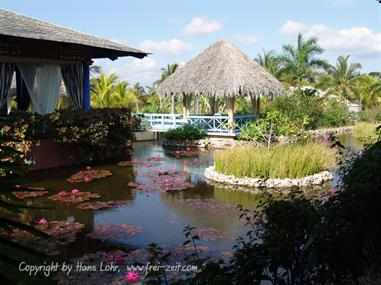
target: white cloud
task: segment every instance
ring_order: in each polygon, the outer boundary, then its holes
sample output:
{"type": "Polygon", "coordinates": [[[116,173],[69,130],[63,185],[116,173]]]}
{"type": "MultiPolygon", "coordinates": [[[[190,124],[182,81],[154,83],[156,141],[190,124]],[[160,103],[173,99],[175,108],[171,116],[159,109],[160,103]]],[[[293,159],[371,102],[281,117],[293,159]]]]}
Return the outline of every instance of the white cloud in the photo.
{"type": "Polygon", "coordinates": [[[199,36],[208,34],[216,32],[222,29],[222,24],[220,21],[214,20],[210,20],[206,18],[200,17],[194,17],[189,24],[188,23],[182,32],[186,35],[199,36]]]}
{"type": "Polygon", "coordinates": [[[150,52],[167,55],[173,56],[177,56],[182,55],[188,52],[192,49],[192,45],[183,41],[175,38],[167,41],[165,40],[157,42],[156,42],[149,40],[144,41],[140,44],[140,48],[145,51],[150,52]]]}
{"type": "Polygon", "coordinates": [[[253,35],[248,35],[250,36],[236,36],[236,39],[239,44],[250,45],[254,45],[258,43],[259,41],[258,37],[257,37],[253,35]]]}
{"type": "Polygon", "coordinates": [[[300,22],[288,21],[281,27],[281,32],[288,37],[295,38],[298,33],[302,33],[306,37],[317,37],[321,46],[328,51],[339,54],[351,54],[364,57],[373,56],[378,56],[381,52],[381,33],[377,33],[366,27],[361,27],[357,26],[344,29],[336,29],[323,25],[307,25],[300,22]]]}
{"type": "Polygon", "coordinates": [[[101,66],[104,72],[108,74],[113,72],[117,73],[121,80],[127,80],[131,84],[138,82],[143,86],[150,85],[155,81],[160,78],[162,66],[155,60],[149,56],[142,59],[134,58],[121,58],[116,61],[112,62],[108,60],[96,60],[95,64],[101,66]]]}

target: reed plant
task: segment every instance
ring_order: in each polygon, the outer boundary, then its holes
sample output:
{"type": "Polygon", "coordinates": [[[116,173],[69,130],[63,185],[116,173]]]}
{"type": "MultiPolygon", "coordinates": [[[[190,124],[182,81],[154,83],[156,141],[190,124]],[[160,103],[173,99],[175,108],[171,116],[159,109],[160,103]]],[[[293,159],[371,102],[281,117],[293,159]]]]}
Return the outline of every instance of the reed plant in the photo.
{"type": "Polygon", "coordinates": [[[233,175],[236,177],[245,177],[269,179],[270,178],[298,178],[314,174],[333,167],[336,162],[336,151],[322,142],[313,141],[304,142],[304,143],[284,145],[277,147],[273,147],[269,150],[264,148],[256,148],[252,146],[244,146],[227,150],[220,150],[215,153],[215,170],[226,175],[233,175]]]}

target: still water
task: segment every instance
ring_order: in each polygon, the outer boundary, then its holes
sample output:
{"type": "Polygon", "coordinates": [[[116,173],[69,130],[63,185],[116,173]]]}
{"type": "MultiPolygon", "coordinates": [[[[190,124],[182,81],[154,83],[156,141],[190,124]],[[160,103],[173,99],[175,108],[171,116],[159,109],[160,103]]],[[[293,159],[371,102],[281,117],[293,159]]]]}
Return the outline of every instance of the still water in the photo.
{"type": "MultiPolygon", "coordinates": [[[[207,184],[203,177],[204,169],[213,164],[213,152],[203,151],[193,152],[185,156],[179,155],[172,151],[164,151],[161,146],[154,142],[136,142],[134,146],[132,159],[136,164],[128,166],[119,166],[117,161],[109,162],[99,165],[92,165],[92,169],[103,169],[111,171],[113,176],[87,183],[69,184],[66,179],[84,167],[68,167],[32,172],[29,176],[31,182],[27,185],[43,187],[55,194],[63,190],[68,191],[75,188],[82,192],[88,191],[102,195],[99,201],[111,201],[120,200],[127,201],[125,205],[109,209],[91,210],[78,209],[75,205],[67,205],[52,201],[46,197],[42,197],[26,199],[27,203],[38,206],[52,206],[54,209],[34,210],[26,210],[22,216],[23,222],[34,222],[44,217],[48,221],[57,220],[77,221],[85,224],[85,228],[78,236],[75,242],[61,249],[63,258],[77,257],[86,253],[113,248],[138,248],[145,247],[151,242],[172,247],[177,247],[185,240],[182,230],[186,225],[191,225],[201,229],[214,229],[220,232],[219,239],[200,242],[216,253],[231,250],[236,238],[245,234],[247,230],[244,226],[244,222],[238,219],[238,214],[234,209],[239,203],[248,209],[254,209],[263,195],[259,195],[241,191],[232,191],[207,184]],[[141,227],[141,231],[135,235],[121,237],[117,235],[108,241],[100,241],[87,236],[95,227],[103,225],[119,226],[125,224],[141,227]],[[180,175],[187,174],[186,181],[193,185],[181,191],[151,191],[158,188],[157,172],[174,171],[180,175]],[[136,191],[136,185],[143,185],[143,191],[136,191]],[[154,163],[149,162],[154,158],[154,163]]],[[[340,138],[344,143],[358,149],[361,145],[347,136],[340,138]]],[[[331,187],[337,182],[337,178],[326,187],[331,187]]],[[[176,180],[178,175],[174,175],[169,179],[176,180]]]]}

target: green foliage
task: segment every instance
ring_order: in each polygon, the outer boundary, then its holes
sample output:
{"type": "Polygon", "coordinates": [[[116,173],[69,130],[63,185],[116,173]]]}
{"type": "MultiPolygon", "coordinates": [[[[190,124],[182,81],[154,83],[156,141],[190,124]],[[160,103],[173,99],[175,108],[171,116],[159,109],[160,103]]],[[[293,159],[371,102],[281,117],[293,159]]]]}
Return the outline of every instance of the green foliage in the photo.
{"type": "Polygon", "coordinates": [[[269,111],[275,110],[289,117],[292,122],[297,125],[300,125],[306,122],[304,125],[306,129],[316,129],[324,127],[336,127],[353,124],[352,118],[345,103],[334,99],[326,99],[316,96],[313,91],[306,90],[302,92],[297,92],[290,96],[285,95],[277,97],[268,107],[269,111]]]}
{"type": "Polygon", "coordinates": [[[131,116],[128,110],[122,109],[94,109],[90,111],[83,110],[65,109],[43,116],[36,114],[22,112],[18,112],[10,114],[9,119],[13,122],[14,134],[23,130],[25,134],[23,139],[26,141],[37,141],[43,138],[53,138],[56,142],[64,144],[74,144],[80,155],[83,161],[92,161],[118,155],[123,155],[127,153],[127,146],[133,138],[133,131],[139,128],[140,122],[140,118],[131,116]]]}
{"type": "Polygon", "coordinates": [[[265,142],[269,146],[273,141],[275,136],[291,136],[296,134],[303,129],[303,123],[302,126],[298,126],[289,119],[286,115],[281,113],[278,111],[271,111],[266,114],[266,117],[259,119],[255,121],[246,123],[242,129],[238,139],[243,140],[250,140],[260,142],[265,142]]]}
{"type": "Polygon", "coordinates": [[[320,142],[307,142],[302,144],[295,144],[285,145],[275,148],[274,147],[269,150],[248,146],[225,150],[220,150],[215,153],[215,170],[227,175],[233,175],[237,177],[243,177],[262,178],[266,179],[273,178],[297,178],[315,174],[335,166],[336,152],[320,142]]]}
{"type": "Polygon", "coordinates": [[[171,129],[166,132],[162,134],[163,138],[173,140],[197,140],[202,139],[206,137],[206,133],[204,129],[201,126],[197,125],[188,125],[186,124],[181,127],[172,129],[171,129]]]}
{"type": "Polygon", "coordinates": [[[375,106],[377,107],[367,108],[366,108],[359,113],[359,120],[369,122],[381,122],[381,106],[375,106]]]}
{"type": "Polygon", "coordinates": [[[358,138],[363,139],[374,139],[378,137],[379,132],[376,131],[377,124],[376,123],[362,122],[357,122],[353,131],[353,135],[358,138]]]}

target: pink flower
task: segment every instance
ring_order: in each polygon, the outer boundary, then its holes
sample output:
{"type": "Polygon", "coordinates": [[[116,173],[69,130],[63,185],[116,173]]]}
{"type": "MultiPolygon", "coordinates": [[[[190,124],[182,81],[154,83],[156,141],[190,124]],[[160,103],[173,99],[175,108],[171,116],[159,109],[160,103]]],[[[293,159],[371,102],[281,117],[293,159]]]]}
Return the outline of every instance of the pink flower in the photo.
{"type": "Polygon", "coordinates": [[[60,196],[64,196],[66,193],[66,191],[62,191],[57,194],[60,196]]]}
{"type": "Polygon", "coordinates": [[[86,166],[86,170],[91,170],[91,167],[90,166],[86,166]]]}
{"type": "Polygon", "coordinates": [[[15,198],[22,199],[22,195],[18,194],[14,195],[17,197],[15,198]]]}
{"type": "Polygon", "coordinates": [[[41,218],[38,222],[39,225],[42,225],[47,224],[47,220],[45,218],[41,218]]]}
{"type": "Polygon", "coordinates": [[[135,282],[139,280],[139,273],[135,271],[129,271],[124,277],[127,281],[131,282],[135,282]]]}
{"type": "Polygon", "coordinates": [[[180,154],[180,151],[178,150],[177,149],[176,154],[180,154]]]}
{"type": "Polygon", "coordinates": [[[18,184],[14,186],[17,188],[19,188],[22,187],[18,184]]]}
{"type": "Polygon", "coordinates": [[[187,147],[186,150],[189,151],[191,150],[190,147],[187,147]]]}
{"type": "Polygon", "coordinates": [[[91,180],[91,178],[87,176],[85,176],[84,179],[85,182],[90,182],[91,180]]]}
{"type": "Polygon", "coordinates": [[[77,189],[72,189],[71,192],[74,196],[76,194],[80,191],[77,189]]]}

